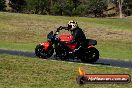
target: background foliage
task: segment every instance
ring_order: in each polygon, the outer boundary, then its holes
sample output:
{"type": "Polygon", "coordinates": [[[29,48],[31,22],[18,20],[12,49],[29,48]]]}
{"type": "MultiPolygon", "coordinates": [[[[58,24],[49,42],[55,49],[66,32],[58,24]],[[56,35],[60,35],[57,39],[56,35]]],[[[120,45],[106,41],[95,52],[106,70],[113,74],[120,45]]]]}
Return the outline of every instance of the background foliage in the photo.
{"type": "MultiPolygon", "coordinates": [[[[113,11],[114,15],[120,14],[119,13],[119,8],[118,10],[120,0],[6,0],[7,1],[9,1],[9,6],[13,9],[10,11],[17,12],[27,13],[40,14],[44,14],[59,15],[76,16],[87,16],[98,17],[109,16],[106,14],[105,13],[109,11],[108,8],[111,4],[114,4],[114,7],[110,7],[113,9],[116,9],[114,13],[113,11]]],[[[127,15],[131,15],[132,13],[132,0],[122,0],[122,9],[123,14],[127,15]]],[[[0,10],[4,10],[6,6],[5,3],[5,0],[4,0],[0,0],[0,10]]]]}
{"type": "Polygon", "coordinates": [[[5,9],[6,5],[5,4],[5,0],[0,0],[0,11],[6,10],[5,9]]]}

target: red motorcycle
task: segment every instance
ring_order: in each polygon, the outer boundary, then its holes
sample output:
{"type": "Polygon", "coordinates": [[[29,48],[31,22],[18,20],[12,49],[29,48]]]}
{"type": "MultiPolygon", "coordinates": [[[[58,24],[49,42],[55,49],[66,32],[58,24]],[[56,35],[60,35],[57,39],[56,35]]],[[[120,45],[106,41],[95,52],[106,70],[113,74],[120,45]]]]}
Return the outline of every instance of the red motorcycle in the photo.
{"type": "MultiPolygon", "coordinates": [[[[42,58],[46,59],[50,57],[54,54],[54,50],[56,53],[55,58],[57,59],[66,60],[70,58],[71,60],[71,58],[74,59],[79,59],[83,62],[89,63],[93,63],[97,61],[99,58],[99,51],[93,46],[97,45],[97,41],[92,39],[86,39],[85,44],[84,46],[79,46],[82,48],[79,48],[76,52],[72,52],[76,49],[77,43],[71,44],[67,43],[69,42],[73,39],[72,35],[68,34],[63,34],[59,35],[59,31],[61,30],[57,30],[57,32],[56,30],[54,34],[52,30],[47,36],[47,41],[39,44],[39,45],[36,46],[35,51],[36,56],[42,58]]],[[[68,27],[61,27],[62,29],[66,29],[68,27]]]]}

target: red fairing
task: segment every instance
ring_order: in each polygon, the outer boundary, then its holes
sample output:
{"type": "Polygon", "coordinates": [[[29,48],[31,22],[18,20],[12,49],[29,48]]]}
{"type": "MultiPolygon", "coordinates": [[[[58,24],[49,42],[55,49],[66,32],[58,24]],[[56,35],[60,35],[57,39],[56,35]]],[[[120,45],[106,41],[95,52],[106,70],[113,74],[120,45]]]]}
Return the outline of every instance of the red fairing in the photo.
{"type": "Polygon", "coordinates": [[[75,49],[76,48],[76,44],[71,44],[73,45],[67,44],[66,45],[67,47],[71,49],[75,49]]]}
{"type": "Polygon", "coordinates": [[[73,36],[69,34],[62,34],[64,35],[60,35],[59,38],[62,40],[60,41],[64,41],[68,42],[72,40],[73,38],[73,36]]]}
{"type": "Polygon", "coordinates": [[[48,42],[44,42],[39,44],[43,45],[45,50],[47,50],[50,45],[50,43],[48,42]]]}

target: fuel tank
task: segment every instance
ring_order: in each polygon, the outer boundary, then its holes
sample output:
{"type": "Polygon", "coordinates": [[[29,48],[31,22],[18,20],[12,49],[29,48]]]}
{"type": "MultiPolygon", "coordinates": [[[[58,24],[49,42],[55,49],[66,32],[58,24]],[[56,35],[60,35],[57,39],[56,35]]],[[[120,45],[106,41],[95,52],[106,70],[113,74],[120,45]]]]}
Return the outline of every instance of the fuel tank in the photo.
{"type": "Polygon", "coordinates": [[[62,42],[70,42],[73,38],[73,36],[69,34],[63,34],[59,36],[59,37],[62,42]]]}
{"type": "MultiPolygon", "coordinates": [[[[73,38],[73,36],[69,34],[64,34],[59,36],[61,42],[70,42],[73,38]]],[[[74,44],[65,44],[68,48],[73,49],[71,50],[75,49],[76,45],[76,43],[74,44]]]]}

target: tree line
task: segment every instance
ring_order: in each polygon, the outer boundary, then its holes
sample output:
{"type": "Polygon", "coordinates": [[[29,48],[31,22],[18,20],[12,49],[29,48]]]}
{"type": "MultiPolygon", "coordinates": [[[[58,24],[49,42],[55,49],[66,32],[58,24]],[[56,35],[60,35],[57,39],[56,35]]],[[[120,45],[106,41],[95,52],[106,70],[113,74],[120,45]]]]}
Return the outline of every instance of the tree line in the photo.
{"type": "MultiPolygon", "coordinates": [[[[10,8],[11,6],[11,11],[14,12],[23,13],[40,14],[60,15],[73,16],[89,16],[100,17],[108,15],[103,13],[107,11],[108,11],[108,7],[109,3],[110,2],[116,5],[115,6],[115,7],[111,9],[118,8],[119,4],[119,1],[122,1],[122,8],[123,14],[130,15],[132,14],[132,0],[5,0],[0,0],[0,11],[6,11],[6,6],[9,5],[10,8]],[[7,1],[8,1],[8,4],[6,4],[7,1]]],[[[117,10],[118,12],[118,9],[117,10]]]]}

